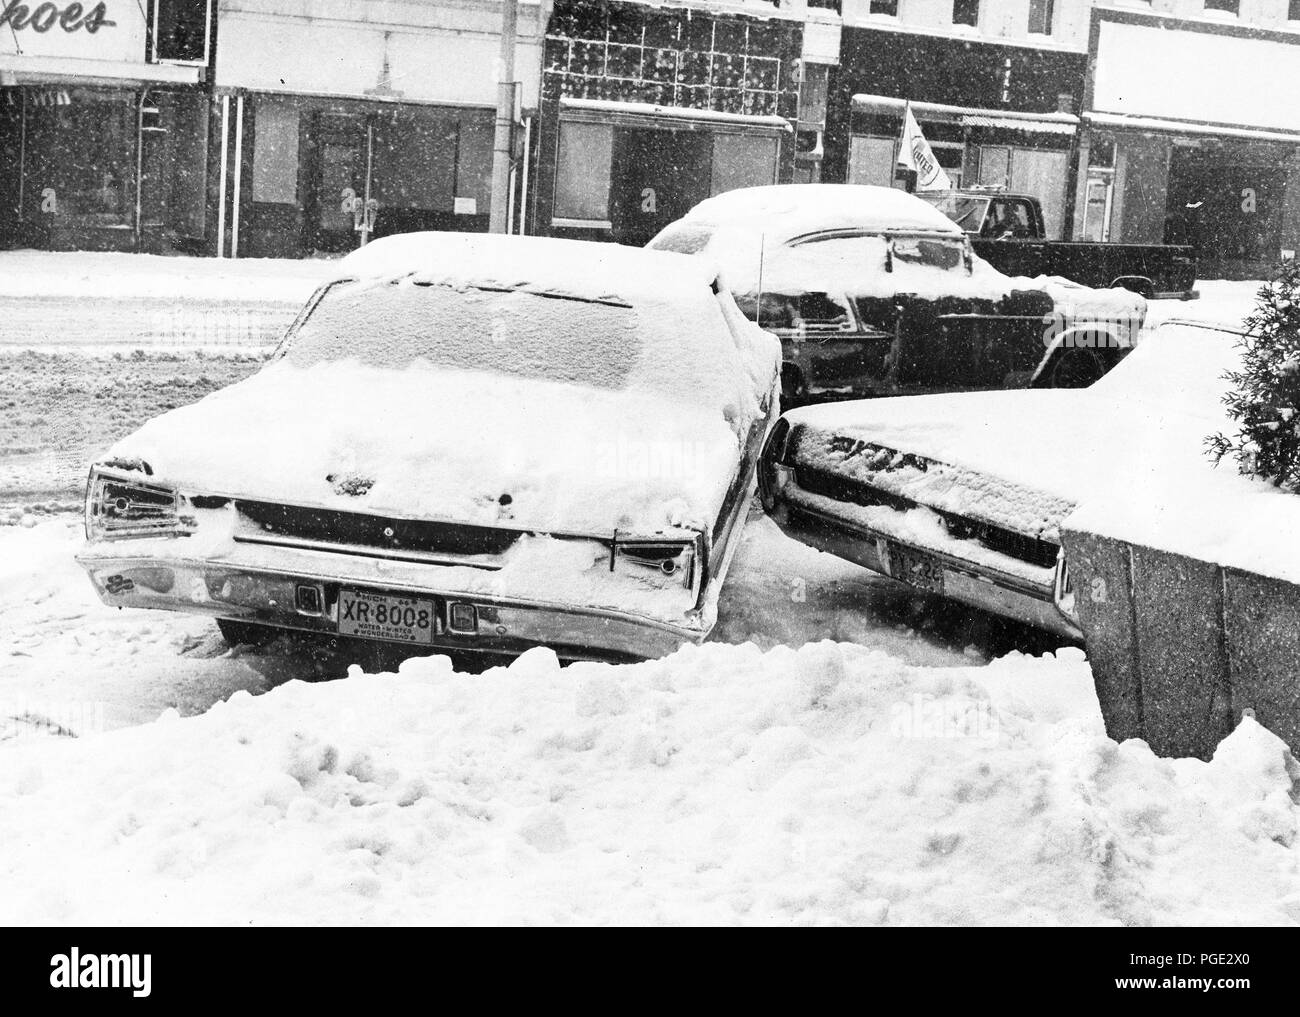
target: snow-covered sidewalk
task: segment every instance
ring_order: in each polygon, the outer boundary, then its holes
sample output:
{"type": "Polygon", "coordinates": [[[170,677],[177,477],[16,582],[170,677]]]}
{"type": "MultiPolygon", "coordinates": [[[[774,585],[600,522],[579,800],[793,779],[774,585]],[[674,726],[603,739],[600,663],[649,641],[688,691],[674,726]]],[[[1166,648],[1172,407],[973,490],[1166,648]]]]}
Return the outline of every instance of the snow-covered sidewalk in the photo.
{"type": "Polygon", "coordinates": [[[87,252],[0,251],[0,297],[58,299],[74,303],[83,300],[131,301],[146,299],[247,302],[303,303],[337,262],[333,259],[226,259],[87,252]]]}

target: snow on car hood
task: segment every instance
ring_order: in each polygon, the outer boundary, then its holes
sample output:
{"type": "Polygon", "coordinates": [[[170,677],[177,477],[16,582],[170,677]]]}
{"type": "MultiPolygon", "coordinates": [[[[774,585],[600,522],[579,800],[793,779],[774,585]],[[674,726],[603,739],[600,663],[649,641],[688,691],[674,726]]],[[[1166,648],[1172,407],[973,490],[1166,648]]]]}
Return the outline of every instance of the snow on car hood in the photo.
{"type": "Polygon", "coordinates": [[[739,436],[718,408],[650,392],[599,389],[541,379],[415,364],[400,371],[342,360],[300,367],[284,361],[273,363],[251,378],[153,420],[112,448],[112,457],[144,459],[157,477],[190,492],[235,495],[284,503],[416,518],[445,519],[550,532],[652,534],[667,527],[708,525],[715,518],[739,462],[739,436]]]}
{"type": "Polygon", "coordinates": [[[1103,496],[1122,499],[1137,491],[1168,485],[1172,477],[1203,476],[1212,469],[1204,453],[1204,437],[1227,426],[1219,400],[1224,370],[1236,360],[1230,334],[1180,326],[1165,327],[1098,383],[1086,390],[1048,389],[949,394],[836,403],[789,412],[797,463],[853,479],[931,508],[963,515],[1031,536],[1054,539],[1061,521],[1082,501],[1103,496]]]}

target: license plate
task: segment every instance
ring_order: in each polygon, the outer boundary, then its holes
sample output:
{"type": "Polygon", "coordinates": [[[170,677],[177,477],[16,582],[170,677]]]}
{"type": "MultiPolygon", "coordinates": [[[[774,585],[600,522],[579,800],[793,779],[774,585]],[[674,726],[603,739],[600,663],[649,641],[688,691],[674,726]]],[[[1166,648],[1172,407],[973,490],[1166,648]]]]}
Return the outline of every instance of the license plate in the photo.
{"type": "Polygon", "coordinates": [[[435,606],[433,601],[364,591],[344,589],[340,591],[338,606],[338,631],[340,635],[414,644],[432,644],[435,628],[435,606]]]}
{"type": "Polygon", "coordinates": [[[924,555],[917,554],[891,545],[889,549],[889,561],[890,573],[892,577],[924,591],[941,595],[944,591],[944,582],[943,567],[939,561],[924,555]]]}

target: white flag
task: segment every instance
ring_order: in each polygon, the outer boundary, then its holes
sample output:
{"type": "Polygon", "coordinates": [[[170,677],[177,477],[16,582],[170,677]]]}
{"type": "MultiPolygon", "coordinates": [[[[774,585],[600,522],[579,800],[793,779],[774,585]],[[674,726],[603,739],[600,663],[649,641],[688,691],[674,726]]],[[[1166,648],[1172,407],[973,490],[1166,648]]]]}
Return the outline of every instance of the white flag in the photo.
{"type": "Polygon", "coordinates": [[[898,161],[900,165],[917,172],[917,190],[941,190],[952,189],[952,182],[936,158],[908,104],[905,108],[904,123],[898,161]]]}

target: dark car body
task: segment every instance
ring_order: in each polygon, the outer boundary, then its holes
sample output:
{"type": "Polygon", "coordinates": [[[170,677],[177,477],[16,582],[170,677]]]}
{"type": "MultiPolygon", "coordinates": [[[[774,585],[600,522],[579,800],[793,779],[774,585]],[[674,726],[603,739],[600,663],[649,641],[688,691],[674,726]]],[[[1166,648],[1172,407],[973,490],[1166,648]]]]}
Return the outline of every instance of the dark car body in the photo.
{"type": "Polygon", "coordinates": [[[1125,287],[1147,298],[1195,298],[1196,256],[1192,246],[1177,245],[1048,240],[1040,204],[1033,196],[978,190],[921,191],[917,196],[934,204],[967,233],[977,254],[1004,273],[1018,277],[1058,276],[1092,287],[1125,287]]]}
{"type": "Polygon", "coordinates": [[[1140,296],[1105,295],[1065,282],[1007,278],[977,257],[964,233],[928,204],[895,189],[850,185],[778,185],[732,191],[704,202],[653,239],[650,248],[715,257],[744,314],[781,339],[783,350],[783,399],[786,405],[831,399],[1025,387],[1076,387],[1090,383],[1114,366],[1133,342],[1146,310],[1140,296]]]}

